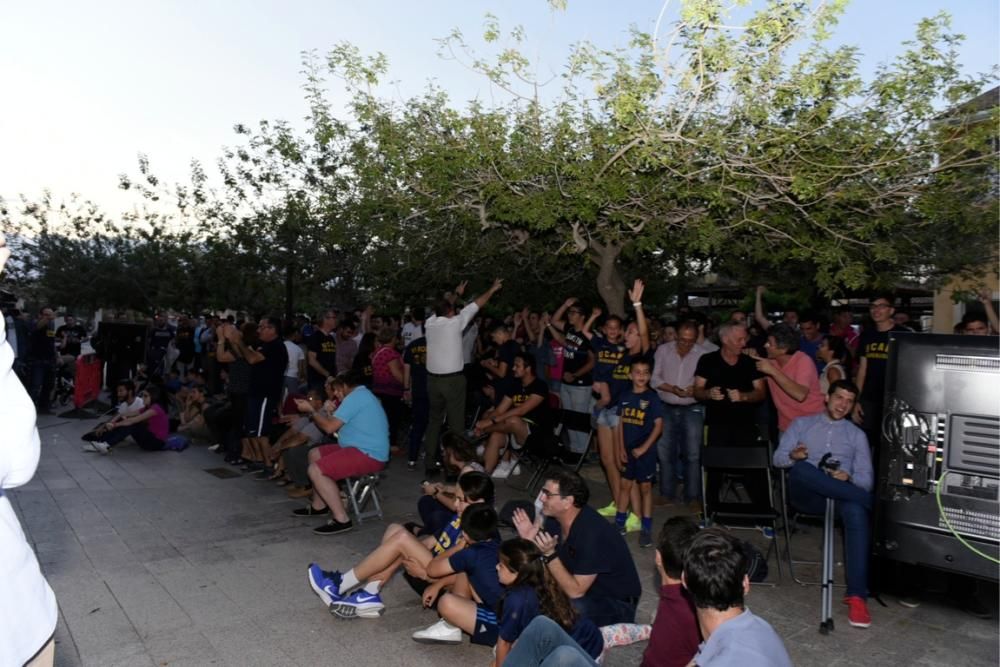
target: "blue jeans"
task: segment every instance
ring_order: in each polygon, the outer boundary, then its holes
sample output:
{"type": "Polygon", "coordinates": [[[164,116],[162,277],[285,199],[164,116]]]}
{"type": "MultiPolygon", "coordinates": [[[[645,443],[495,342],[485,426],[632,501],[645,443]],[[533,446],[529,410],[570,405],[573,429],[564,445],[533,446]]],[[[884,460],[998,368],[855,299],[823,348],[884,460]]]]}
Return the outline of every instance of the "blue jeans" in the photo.
{"type": "Polygon", "coordinates": [[[29,361],[30,369],[30,394],[38,410],[48,410],[50,406],[50,400],[54,384],[55,362],[44,360],[34,360],[29,361]]]}
{"type": "Polygon", "coordinates": [[[523,631],[504,661],[504,667],[594,667],[598,664],[558,624],[545,616],[539,615],[534,618],[523,631]]]}
{"type": "Polygon", "coordinates": [[[667,498],[674,498],[676,494],[677,477],[675,467],[679,455],[682,463],[685,483],[684,501],[698,501],[702,496],[701,481],[700,452],[702,447],[705,411],[704,406],[696,404],[685,406],[663,404],[665,415],[663,432],[657,445],[658,457],[660,465],[660,495],[667,498]]]}
{"type": "Polygon", "coordinates": [[[810,514],[824,514],[826,498],[834,498],[836,514],[844,526],[846,561],[847,595],[868,598],[867,583],[868,571],[870,523],[869,517],[872,506],[872,494],[847,481],[836,480],[807,461],[798,461],[790,469],[788,479],[790,501],[793,507],[810,514]]]}

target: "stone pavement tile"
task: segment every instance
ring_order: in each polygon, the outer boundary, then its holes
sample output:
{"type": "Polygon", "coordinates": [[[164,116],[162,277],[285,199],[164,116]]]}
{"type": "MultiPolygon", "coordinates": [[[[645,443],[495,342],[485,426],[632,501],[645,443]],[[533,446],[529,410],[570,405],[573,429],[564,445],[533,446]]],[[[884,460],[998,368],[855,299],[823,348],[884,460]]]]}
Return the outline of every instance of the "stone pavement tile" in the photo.
{"type": "Polygon", "coordinates": [[[192,626],[192,621],[190,617],[151,574],[145,572],[139,575],[132,574],[122,575],[114,574],[106,575],[106,581],[117,602],[135,627],[141,639],[145,640],[149,637],[172,630],[192,626]]]}
{"type": "Polygon", "coordinates": [[[125,644],[109,643],[107,649],[91,653],[81,654],[81,660],[83,667],[159,667],[149,655],[145,646],[141,643],[131,643],[125,644]]]}
{"type": "Polygon", "coordinates": [[[205,635],[197,627],[190,627],[176,629],[159,634],[146,640],[146,644],[149,655],[157,665],[175,667],[187,665],[194,666],[202,666],[221,663],[222,659],[205,635]]]}
{"type": "Polygon", "coordinates": [[[80,655],[67,624],[63,611],[60,608],[56,629],[54,634],[55,648],[55,665],[62,667],[78,667],[81,663],[80,655]]]}
{"type": "Polygon", "coordinates": [[[66,620],[66,626],[79,652],[82,665],[126,664],[121,660],[127,656],[145,656],[145,649],[135,628],[103,581],[76,577],[60,577],[50,576],[49,579],[66,620]]]}
{"type": "Polygon", "coordinates": [[[202,628],[202,632],[216,652],[226,664],[241,665],[248,667],[294,665],[298,664],[295,657],[286,655],[273,633],[265,628],[248,620],[240,619],[235,623],[202,628]]]}

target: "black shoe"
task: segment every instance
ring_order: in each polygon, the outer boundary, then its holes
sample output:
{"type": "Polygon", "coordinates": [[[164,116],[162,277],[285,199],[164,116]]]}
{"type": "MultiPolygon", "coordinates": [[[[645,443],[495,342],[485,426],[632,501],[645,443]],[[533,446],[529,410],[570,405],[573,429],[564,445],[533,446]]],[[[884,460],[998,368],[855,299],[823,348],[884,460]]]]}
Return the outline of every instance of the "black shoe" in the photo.
{"type": "Polygon", "coordinates": [[[307,517],[324,515],[329,514],[330,511],[328,507],[319,510],[315,509],[310,506],[293,510],[292,515],[298,517],[307,517]]]}
{"type": "Polygon", "coordinates": [[[349,520],[345,522],[340,522],[334,519],[332,519],[326,524],[313,529],[313,533],[321,535],[328,535],[337,534],[349,531],[353,528],[353,523],[349,520]]]}

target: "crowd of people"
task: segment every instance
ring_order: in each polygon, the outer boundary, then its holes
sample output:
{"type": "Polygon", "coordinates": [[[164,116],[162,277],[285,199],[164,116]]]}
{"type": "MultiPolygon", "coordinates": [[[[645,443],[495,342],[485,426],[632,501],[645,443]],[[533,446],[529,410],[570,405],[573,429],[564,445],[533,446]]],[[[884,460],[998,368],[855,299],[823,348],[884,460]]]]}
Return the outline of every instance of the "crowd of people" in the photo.
{"type": "MultiPolygon", "coordinates": [[[[235,465],[286,488],[289,497],[308,499],[293,515],[325,519],[313,532],[331,536],[354,528],[339,485],[346,480],[382,472],[395,454],[408,471],[424,470],[419,523],[389,525],[378,548],[350,568],[330,571],[310,565],[309,584],[332,613],[343,618],[378,617],[385,609],[379,591],[398,571],[441,620],[412,637],[420,642],[459,643],[465,633],[473,643],[496,646],[496,664],[543,664],[557,653],[570,664],[590,664],[615,643],[648,637],[645,665],[706,664],[736,651],[754,664],[790,664],[775,631],[743,607],[751,550],[722,530],[698,529],[695,516],[722,493],[716,476],[702,489],[702,448],[776,443],[772,465],[787,469],[791,501],[801,511],[814,512],[831,496],[845,525],[850,625],[868,628],[868,560],[872,499],[890,333],[910,328],[891,295],[875,294],[860,328],[846,307],[824,314],[786,310],[772,323],[764,306],[766,289],[757,289],[754,313],[731,311],[720,322],[685,307],[668,319],[646,315],[641,279],[628,289],[628,319],[568,297],[552,314],[528,309],[494,318],[484,310],[504,285],[499,280],[465,303],[466,282],[428,308],[417,303],[401,318],[378,314],[372,307],[348,313],[330,309],[311,319],[181,317],[175,326],[158,314],[150,330],[145,361],[134,377],[117,382],[117,413],[85,436],[85,450],[105,454],[130,437],[144,450],[178,449],[199,441],[235,465]],[[611,497],[606,507],[590,507],[590,489],[580,476],[561,467],[550,469],[534,504],[496,512],[494,481],[518,474],[523,453],[543,450],[571,465],[587,460],[594,449],[611,497]],[[656,547],[654,561],[661,578],[660,610],[652,627],[635,625],[641,582],[625,538],[633,531],[640,547],[656,547]],[[672,505],[679,514],[654,535],[653,509],[672,505]],[[563,428],[572,414],[591,422],[592,431],[563,428]],[[499,526],[507,520],[517,537],[501,541],[499,526]]],[[[43,308],[24,336],[28,343],[24,379],[39,407],[44,408],[49,367],[71,362],[87,332],[70,320],[56,331],[51,310],[43,308]]],[[[992,303],[983,295],[984,315],[967,315],[962,332],[982,335],[998,328],[992,303]]],[[[771,492],[749,477],[744,484],[751,497],[771,492]]]]}

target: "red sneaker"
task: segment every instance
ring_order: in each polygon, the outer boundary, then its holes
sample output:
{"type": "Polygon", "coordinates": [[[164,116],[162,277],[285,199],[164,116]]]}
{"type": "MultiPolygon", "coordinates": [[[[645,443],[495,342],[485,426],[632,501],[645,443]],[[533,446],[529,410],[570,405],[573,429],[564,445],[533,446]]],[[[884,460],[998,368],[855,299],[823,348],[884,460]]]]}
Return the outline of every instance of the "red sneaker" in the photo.
{"type": "Polygon", "coordinates": [[[857,596],[850,596],[846,600],[849,606],[848,615],[848,619],[851,626],[862,628],[868,628],[871,624],[871,617],[867,605],[866,600],[857,596]]]}

